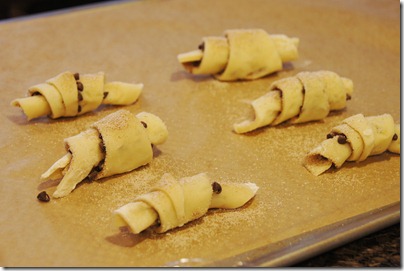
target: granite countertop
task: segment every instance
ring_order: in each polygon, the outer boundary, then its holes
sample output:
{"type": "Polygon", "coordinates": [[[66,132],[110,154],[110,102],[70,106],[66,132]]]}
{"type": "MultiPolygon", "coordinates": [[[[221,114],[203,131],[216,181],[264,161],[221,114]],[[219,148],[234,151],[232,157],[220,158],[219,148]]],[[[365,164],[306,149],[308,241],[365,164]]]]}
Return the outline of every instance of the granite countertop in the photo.
{"type": "Polygon", "coordinates": [[[335,249],[294,265],[294,267],[401,267],[400,244],[400,232],[401,230],[400,223],[399,223],[369,235],[357,240],[335,249]]]}

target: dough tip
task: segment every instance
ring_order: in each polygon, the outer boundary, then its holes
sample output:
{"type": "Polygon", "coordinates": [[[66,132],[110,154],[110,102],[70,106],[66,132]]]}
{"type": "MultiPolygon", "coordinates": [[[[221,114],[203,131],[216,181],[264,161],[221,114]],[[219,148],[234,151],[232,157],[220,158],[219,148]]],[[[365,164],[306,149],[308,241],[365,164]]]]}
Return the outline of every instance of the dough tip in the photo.
{"type": "Polygon", "coordinates": [[[161,144],[165,142],[168,136],[168,131],[167,127],[163,121],[157,116],[151,113],[146,112],[142,112],[136,115],[136,116],[139,120],[139,121],[143,122],[147,132],[149,138],[152,144],[157,144],[155,145],[161,144]]]}

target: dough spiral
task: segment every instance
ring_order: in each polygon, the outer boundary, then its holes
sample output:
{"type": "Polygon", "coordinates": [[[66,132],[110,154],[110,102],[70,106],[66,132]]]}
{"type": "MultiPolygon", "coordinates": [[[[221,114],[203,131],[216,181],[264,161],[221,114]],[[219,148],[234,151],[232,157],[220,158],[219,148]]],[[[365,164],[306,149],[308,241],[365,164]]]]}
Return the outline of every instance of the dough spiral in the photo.
{"type": "Polygon", "coordinates": [[[184,67],[188,71],[193,74],[199,74],[214,75],[219,81],[251,80],[260,78],[272,73],[283,69],[283,63],[297,59],[298,55],[297,47],[299,42],[299,38],[290,38],[282,34],[274,35],[270,35],[265,31],[261,29],[235,29],[225,31],[224,37],[204,37],[203,42],[197,50],[177,55],[178,60],[184,67]]]}
{"type": "Polygon", "coordinates": [[[313,175],[317,176],[323,173],[333,166],[340,168],[345,161],[354,161],[359,162],[365,160],[368,156],[380,154],[387,151],[400,154],[400,125],[394,123],[393,117],[389,114],[385,114],[366,117],[362,114],[357,114],[343,120],[341,124],[333,128],[322,143],[310,151],[304,158],[303,164],[313,175]]]}
{"type": "Polygon", "coordinates": [[[233,125],[235,133],[245,133],[269,125],[273,126],[288,121],[294,124],[324,119],[331,111],[346,108],[346,101],[351,98],[353,91],[353,84],[351,80],[340,76],[334,72],[328,71],[318,71],[314,72],[301,72],[294,76],[286,78],[273,82],[269,88],[269,92],[250,103],[254,112],[254,119],[248,119],[233,125]]]}
{"type": "Polygon", "coordinates": [[[15,99],[11,103],[12,106],[20,107],[29,120],[44,116],[48,116],[54,119],[62,117],[74,117],[97,109],[101,104],[124,105],[128,105],[134,103],[139,97],[143,88],[143,84],[133,84],[115,81],[113,82],[105,82],[105,76],[103,72],[91,74],[82,74],[66,71],[48,80],[44,83],[38,84],[29,88],[27,97],[15,99]]]}
{"type": "Polygon", "coordinates": [[[158,185],[147,193],[137,196],[134,201],[123,206],[114,211],[115,221],[118,226],[127,226],[135,233],[139,233],[151,226],[156,225],[157,227],[156,231],[160,233],[165,232],[171,229],[182,226],[186,223],[203,216],[211,208],[237,208],[242,206],[256,195],[258,188],[254,183],[222,183],[212,182],[205,172],[189,177],[185,177],[178,180],[174,178],[171,174],[166,173],[162,177],[158,185]]]}
{"type": "Polygon", "coordinates": [[[59,198],[68,195],[76,186],[80,182],[85,179],[94,180],[130,171],[152,161],[153,155],[152,144],[161,144],[167,139],[168,133],[166,126],[160,118],[150,113],[144,112],[134,115],[128,111],[121,109],[92,124],[90,128],[74,136],[65,139],[65,146],[67,153],[50,167],[41,177],[42,180],[62,178],[52,197],[59,198]]]}

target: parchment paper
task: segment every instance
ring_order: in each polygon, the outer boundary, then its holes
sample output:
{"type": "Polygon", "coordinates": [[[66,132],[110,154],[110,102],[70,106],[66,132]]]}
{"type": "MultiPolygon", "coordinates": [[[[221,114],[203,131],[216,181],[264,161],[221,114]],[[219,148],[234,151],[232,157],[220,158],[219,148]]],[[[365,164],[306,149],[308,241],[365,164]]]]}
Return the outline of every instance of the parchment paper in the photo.
{"type": "Polygon", "coordinates": [[[160,266],[185,258],[197,263],[215,261],[300,234],[400,201],[400,156],[388,153],[372,157],[361,163],[347,163],[341,168],[314,178],[301,164],[304,155],[323,140],[329,130],[343,119],[354,114],[375,115],[389,112],[400,123],[400,11],[398,2],[361,0],[352,1],[244,0],[228,0],[174,1],[133,1],[1,22],[0,27],[0,87],[2,98],[0,102],[0,166],[1,170],[0,265],[5,266],[160,266]],[[125,108],[134,113],[148,111],[161,117],[169,128],[169,140],[159,147],[151,163],[132,172],[81,185],[66,197],[42,203],[35,198],[44,189],[51,195],[56,186],[55,182],[40,183],[39,176],[65,153],[63,139],[81,132],[95,121],[118,109],[125,108]],[[214,179],[238,182],[255,182],[260,188],[254,200],[243,208],[233,211],[211,211],[204,217],[165,234],[146,233],[135,236],[118,230],[112,222],[112,211],[129,202],[138,194],[146,192],[166,171],[178,178],[205,172],[214,179]],[[261,28],[272,34],[283,34],[300,39],[299,59],[285,66],[285,70],[255,81],[223,83],[208,76],[191,76],[177,63],[176,54],[196,49],[204,36],[221,35],[225,30],[234,28],[261,28]],[[232,125],[253,113],[246,102],[266,93],[271,82],[304,71],[329,70],[354,80],[354,93],[345,110],[333,113],[323,121],[295,126],[283,125],[271,128],[264,128],[246,135],[232,133],[232,125]],[[52,119],[44,118],[27,122],[21,110],[8,105],[13,98],[23,97],[30,86],[40,83],[66,70],[83,73],[105,71],[108,80],[145,83],[144,92],[136,104],[124,107],[105,107],[77,118],[52,119]]]}

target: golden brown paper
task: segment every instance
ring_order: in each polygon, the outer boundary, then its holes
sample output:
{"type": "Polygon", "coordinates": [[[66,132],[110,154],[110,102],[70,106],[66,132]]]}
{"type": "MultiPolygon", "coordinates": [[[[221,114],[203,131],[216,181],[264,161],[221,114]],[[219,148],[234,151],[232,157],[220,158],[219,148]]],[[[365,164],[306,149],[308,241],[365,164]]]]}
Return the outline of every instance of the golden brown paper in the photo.
{"type": "Polygon", "coordinates": [[[0,264],[7,267],[24,266],[161,266],[185,258],[209,261],[218,260],[287,238],[396,202],[400,201],[400,156],[388,153],[372,157],[361,163],[347,163],[340,169],[315,177],[300,164],[304,155],[324,139],[329,130],[343,119],[354,114],[375,115],[389,112],[398,123],[400,119],[400,12],[398,1],[368,1],[228,0],[174,1],[136,1],[2,22],[0,26],[1,62],[0,85],[2,98],[0,102],[1,117],[0,166],[2,172],[0,230],[0,264]],[[125,108],[134,113],[148,111],[161,117],[169,128],[169,139],[156,150],[156,156],[150,164],[126,174],[80,185],[67,197],[41,204],[35,197],[43,189],[52,194],[57,182],[40,182],[39,176],[65,153],[63,139],[81,132],[96,121],[120,108],[125,108]],[[118,230],[112,223],[112,211],[129,202],[138,194],[146,192],[166,171],[178,178],[206,172],[216,181],[255,182],[260,188],[256,197],[247,207],[232,211],[210,211],[207,216],[164,234],[142,234],[135,236],[118,230]],[[217,81],[210,76],[193,76],[187,73],[177,61],[176,55],[196,48],[204,36],[221,35],[225,30],[234,28],[261,28],[272,34],[283,34],[300,39],[299,60],[285,66],[285,70],[258,80],[226,83],[217,81]],[[354,81],[354,93],[345,110],[335,113],[323,121],[292,126],[286,125],[261,129],[246,135],[232,133],[232,125],[252,113],[246,101],[252,100],[266,93],[271,82],[304,71],[323,70],[331,70],[354,81]],[[66,70],[85,73],[104,71],[110,80],[144,84],[144,90],[137,104],[124,107],[106,106],[77,118],[51,119],[43,118],[27,122],[20,109],[9,106],[11,100],[24,96],[28,87],[44,81],[66,70]]]}

